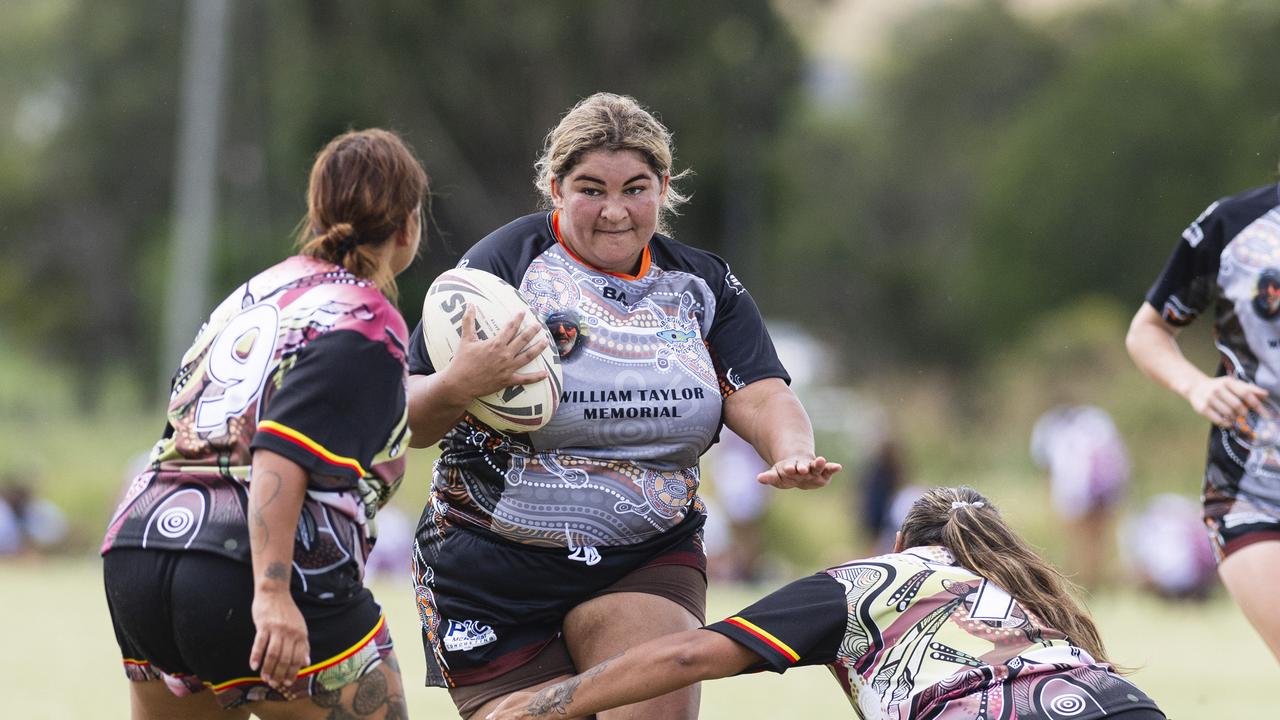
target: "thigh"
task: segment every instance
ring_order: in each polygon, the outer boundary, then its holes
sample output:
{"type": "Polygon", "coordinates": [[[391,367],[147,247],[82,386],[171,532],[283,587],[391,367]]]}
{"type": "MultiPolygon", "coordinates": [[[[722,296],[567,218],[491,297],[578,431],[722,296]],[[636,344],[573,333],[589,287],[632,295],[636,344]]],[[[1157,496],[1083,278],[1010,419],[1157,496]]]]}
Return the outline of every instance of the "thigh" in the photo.
{"type": "Polygon", "coordinates": [[[260,702],[249,706],[254,714],[264,720],[330,720],[334,718],[360,718],[364,720],[405,720],[408,716],[402,680],[398,665],[393,652],[386,655],[382,661],[362,674],[359,678],[333,691],[313,691],[310,696],[286,702],[260,702]]]}
{"type": "MultiPolygon", "coordinates": [[[[471,713],[463,716],[469,720],[483,720],[490,713],[495,710],[508,695],[517,692],[534,692],[563,681],[573,676],[566,674],[520,689],[512,689],[506,694],[488,700],[471,713]]],[[[563,718],[556,716],[558,720],[588,720],[585,718],[563,718]]]]}
{"type": "Polygon", "coordinates": [[[1280,660],[1280,608],[1274,600],[1280,594],[1280,540],[1266,539],[1248,544],[1230,553],[1219,565],[1219,574],[1228,590],[1247,618],[1261,636],[1275,656],[1280,660]]]}
{"type": "Polygon", "coordinates": [[[200,692],[180,697],[169,690],[164,681],[156,680],[130,682],[131,720],[168,720],[172,718],[186,718],[192,720],[247,720],[249,713],[244,710],[225,710],[220,706],[211,692],[200,692]]]}
{"type": "MultiPolygon", "coordinates": [[[[574,608],[565,619],[564,632],[567,645],[579,671],[583,671],[636,645],[669,634],[700,627],[701,623],[692,613],[671,599],[641,592],[619,592],[596,597],[574,608]]],[[[651,700],[600,713],[600,720],[638,720],[645,718],[693,719],[697,717],[700,694],[697,684],[651,700]]]]}

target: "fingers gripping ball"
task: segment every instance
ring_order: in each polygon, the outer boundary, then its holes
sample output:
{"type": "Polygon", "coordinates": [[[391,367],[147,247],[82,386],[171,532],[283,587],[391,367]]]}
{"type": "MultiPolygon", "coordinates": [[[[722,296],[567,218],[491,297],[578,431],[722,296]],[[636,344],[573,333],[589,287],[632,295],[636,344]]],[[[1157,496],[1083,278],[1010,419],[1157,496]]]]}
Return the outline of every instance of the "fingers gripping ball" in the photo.
{"type": "Polygon", "coordinates": [[[496,337],[505,325],[518,315],[523,314],[522,329],[535,325],[542,327],[548,343],[544,350],[520,370],[524,373],[546,370],[546,379],[525,385],[513,385],[497,392],[477,398],[468,408],[469,413],[483,423],[503,432],[529,432],[543,427],[555,413],[560,399],[563,376],[556,345],[541,322],[512,286],[491,273],[471,268],[454,268],[443,273],[432,283],[425,297],[423,311],[423,333],[429,357],[435,368],[442,369],[451,362],[461,342],[463,317],[468,305],[475,306],[475,332],[480,340],[496,337]]]}

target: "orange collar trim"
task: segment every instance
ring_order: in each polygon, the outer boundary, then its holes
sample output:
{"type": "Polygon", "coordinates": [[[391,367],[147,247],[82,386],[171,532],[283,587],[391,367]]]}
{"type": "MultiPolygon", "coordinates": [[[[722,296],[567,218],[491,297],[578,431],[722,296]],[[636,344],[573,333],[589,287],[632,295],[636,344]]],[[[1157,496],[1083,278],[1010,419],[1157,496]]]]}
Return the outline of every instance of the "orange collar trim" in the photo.
{"type": "Polygon", "coordinates": [[[649,270],[651,265],[651,255],[649,246],[647,242],[641,254],[641,261],[639,271],[634,275],[609,271],[597,267],[579,257],[563,240],[559,224],[559,210],[552,211],[551,222],[552,228],[556,239],[559,244],[570,257],[577,262],[595,271],[624,280],[634,281],[643,278],[649,270]]]}

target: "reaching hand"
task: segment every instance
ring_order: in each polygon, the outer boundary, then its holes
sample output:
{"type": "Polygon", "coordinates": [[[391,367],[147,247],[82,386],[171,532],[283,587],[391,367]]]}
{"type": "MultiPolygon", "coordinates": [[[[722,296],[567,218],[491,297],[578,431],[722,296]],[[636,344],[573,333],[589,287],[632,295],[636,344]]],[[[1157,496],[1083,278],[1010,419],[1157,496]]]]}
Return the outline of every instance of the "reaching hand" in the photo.
{"type": "Polygon", "coordinates": [[[539,323],[520,330],[524,315],[513,317],[496,337],[482,340],[478,337],[475,327],[475,306],[468,305],[463,315],[461,341],[453,359],[443,371],[452,390],[466,397],[468,403],[476,398],[493,393],[514,385],[532,383],[546,378],[546,371],[520,373],[520,369],[538,356],[549,344],[539,323]]]}
{"type": "Polygon", "coordinates": [[[771,485],[780,489],[796,488],[805,489],[814,489],[826,486],[832,476],[843,467],[839,464],[826,461],[825,457],[808,454],[788,457],[775,463],[771,468],[757,476],[757,481],[763,484],[771,485]]]}
{"type": "Polygon", "coordinates": [[[249,660],[250,668],[259,670],[263,680],[278,691],[285,692],[291,685],[302,668],[310,663],[308,634],[304,618],[286,589],[284,592],[255,592],[252,607],[252,617],[257,630],[249,660]]]}
{"type": "Polygon", "coordinates": [[[1267,391],[1256,385],[1228,376],[1220,376],[1202,380],[1192,387],[1187,398],[1193,409],[1219,427],[1228,428],[1248,415],[1249,410],[1258,410],[1268,395],[1267,391]]]}

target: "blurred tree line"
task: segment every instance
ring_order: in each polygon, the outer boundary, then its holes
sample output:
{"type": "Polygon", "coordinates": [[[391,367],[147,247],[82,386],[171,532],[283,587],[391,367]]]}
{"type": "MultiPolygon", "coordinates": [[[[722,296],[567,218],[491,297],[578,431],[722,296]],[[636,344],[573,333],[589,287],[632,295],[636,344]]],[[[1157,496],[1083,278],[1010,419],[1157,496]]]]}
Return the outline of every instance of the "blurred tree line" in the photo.
{"type": "Polygon", "coordinates": [[[1244,0],[1196,2],[1137,0],[1097,4],[1046,22],[1032,22],[997,0],[933,8],[903,25],[865,82],[866,91],[854,107],[809,106],[793,115],[776,146],[773,213],[776,223],[768,266],[778,275],[763,303],[772,311],[834,319],[824,331],[844,342],[846,363],[867,367],[933,366],[967,373],[1024,334],[1036,320],[1088,296],[1099,295],[1136,310],[1185,226],[1216,198],[1275,180],[1280,144],[1280,3],[1244,0]]]}
{"type": "MultiPolygon", "coordinates": [[[[378,3],[233,0],[214,284],[217,294],[285,254],[303,207],[309,160],[328,138],[349,127],[386,126],[402,132],[423,158],[434,183],[433,224],[423,260],[402,279],[402,306],[411,324],[428,281],[489,230],[536,207],[531,168],[545,133],[574,101],[599,89],[631,94],[654,109],[676,133],[678,168],[691,167],[694,200],[673,225],[678,239],[725,255],[771,317],[791,317],[845,349],[843,365],[863,371],[902,363],[963,370],[979,362],[1042,316],[1091,293],[1136,307],[1184,225],[1216,197],[1274,180],[1280,149],[1280,5],[1269,0],[1122,0],[1034,23],[997,0],[934,7],[902,25],[852,103],[827,103],[808,92],[803,45],[767,0],[621,3],[384,0],[378,3]]],[[[105,366],[127,364],[148,382],[161,373],[155,348],[167,276],[184,4],[162,1],[28,0],[0,7],[0,339],[71,363],[88,389],[105,366]]],[[[825,0],[791,0],[821,11],[825,0]]]]}

